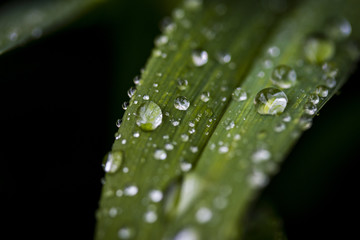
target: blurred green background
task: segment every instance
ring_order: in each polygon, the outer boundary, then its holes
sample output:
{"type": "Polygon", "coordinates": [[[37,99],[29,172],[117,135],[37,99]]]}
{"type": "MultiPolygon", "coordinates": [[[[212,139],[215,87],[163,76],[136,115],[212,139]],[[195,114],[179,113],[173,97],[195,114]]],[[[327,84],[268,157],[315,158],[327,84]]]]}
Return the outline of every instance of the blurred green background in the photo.
{"type": "MultiPolygon", "coordinates": [[[[133,84],[132,80],[145,65],[153,47],[153,39],[160,33],[159,26],[161,19],[170,14],[177,1],[154,0],[134,1],[122,1],[108,0],[65,26],[39,39],[0,56],[0,80],[1,134],[2,138],[1,151],[0,185],[2,216],[6,223],[1,227],[15,238],[34,236],[38,239],[92,239],[95,225],[95,212],[100,197],[102,172],[101,166],[102,158],[111,148],[116,130],[115,121],[123,115],[121,103],[128,100],[126,92],[133,84]]],[[[322,110],[310,130],[305,133],[288,157],[279,173],[260,196],[271,203],[282,218],[289,239],[309,239],[343,238],[355,235],[357,224],[351,219],[359,212],[357,191],[359,162],[358,152],[360,129],[360,101],[358,95],[358,79],[360,74],[357,70],[343,88],[322,110]]],[[[6,4],[1,2],[0,8],[6,4]]]]}

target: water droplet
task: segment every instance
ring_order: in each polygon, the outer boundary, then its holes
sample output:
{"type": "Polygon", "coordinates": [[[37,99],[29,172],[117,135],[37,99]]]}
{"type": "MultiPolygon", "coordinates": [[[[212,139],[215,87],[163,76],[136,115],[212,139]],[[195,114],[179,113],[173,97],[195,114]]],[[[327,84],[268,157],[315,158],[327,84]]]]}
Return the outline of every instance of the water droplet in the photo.
{"type": "Polygon", "coordinates": [[[130,239],[134,237],[135,233],[135,232],[132,228],[126,227],[122,227],[118,232],[118,237],[121,239],[130,239]]]}
{"type": "Polygon", "coordinates": [[[230,62],[231,60],[231,55],[229,53],[225,52],[221,52],[223,51],[219,52],[216,55],[217,59],[220,64],[225,64],[230,62]]]}
{"type": "Polygon", "coordinates": [[[256,150],[252,155],[252,160],[254,163],[258,163],[269,160],[271,156],[271,153],[266,149],[261,148],[261,149],[256,150]]]}
{"type": "Polygon", "coordinates": [[[325,31],[328,37],[332,39],[337,41],[342,40],[350,36],[352,29],[351,25],[347,19],[341,17],[337,17],[335,18],[329,19],[327,24],[325,28],[325,31]]]}
{"type": "Polygon", "coordinates": [[[185,79],[178,79],[177,82],[178,82],[178,86],[177,86],[179,90],[183,91],[187,89],[188,87],[188,81],[185,79]]]}
{"type": "Polygon", "coordinates": [[[304,115],[300,117],[299,122],[299,126],[302,130],[306,130],[310,128],[311,128],[312,124],[312,119],[311,117],[307,115],[304,115]]]}
{"type": "Polygon", "coordinates": [[[274,46],[272,48],[271,46],[268,50],[268,54],[272,57],[278,57],[280,54],[280,49],[278,47],[274,46]]]}
{"type": "Polygon", "coordinates": [[[289,113],[285,113],[282,119],[284,122],[290,122],[292,118],[291,117],[289,113]]]}
{"type": "Polygon", "coordinates": [[[109,216],[112,218],[116,217],[118,212],[118,210],[114,207],[113,207],[109,209],[109,216]]]}
{"type": "Polygon", "coordinates": [[[122,121],[122,119],[117,119],[116,124],[117,127],[120,128],[122,121]]]}
{"type": "Polygon", "coordinates": [[[160,202],[162,200],[163,196],[163,195],[162,191],[158,190],[152,190],[151,192],[150,190],[149,197],[150,198],[152,202],[160,202]]]}
{"type": "Polygon", "coordinates": [[[310,115],[314,115],[316,113],[317,109],[316,105],[315,105],[311,102],[309,102],[305,104],[304,109],[305,113],[310,115]]]}
{"type": "Polygon", "coordinates": [[[168,36],[164,35],[161,35],[157,37],[154,42],[157,47],[164,45],[168,43],[168,36]]]}
{"type": "Polygon", "coordinates": [[[336,82],[335,78],[326,78],[325,81],[325,85],[330,88],[334,88],[336,86],[336,82]]]}
{"type": "Polygon", "coordinates": [[[142,130],[147,131],[152,131],[156,129],[162,122],[162,112],[160,107],[155,103],[151,101],[150,101],[143,104],[138,108],[137,113],[136,123],[142,130]]]}
{"type": "Polygon", "coordinates": [[[142,99],[146,101],[150,99],[149,95],[145,95],[142,97],[144,98],[142,99]]]}
{"type": "Polygon", "coordinates": [[[190,149],[191,152],[194,153],[198,152],[198,147],[196,146],[191,146],[190,149]]]}
{"type": "Polygon", "coordinates": [[[201,6],[202,8],[203,0],[185,0],[184,5],[187,9],[194,10],[199,9],[201,6]]]}
{"type": "Polygon", "coordinates": [[[204,102],[208,102],[210,99],[210,92],[203,92],[200,97],[200,99],[204,102]]]}
{"type": "Polygon", "coordinates": [[[192,164],[183,160],[180,162],[180,168],[183,172],[187,172],[191,170],[192,166],[192,164]]]}
{"type": "Polygon", "coordinates": [[[190,228],[186,228],[177,233],[173,240],[200,240],[199,235],[195,230],[190,228]]]}
{"type": "Polygon", "coordinates": [[[136,91],[136,88],[135,87],[131,87],[128,91],[127,93],[130,99],[131,98],[134,96],[134,95],[136,91]]]}
{"type": "Polygon", "coordinates": [[[213,215],[211,210],[210,209],[205,207],[201,207],[196,213],[196,220],[200,223],[202,224],[207,222],[211,220],[212,216],[213,215]]]}
{"type": "Polygon", "coordinates": [[[268,177],[262,172],[258,170],[256,170],[252,172],[252,174],[248,177],[248,181],[251,186],[255,188],[261,187],[265,186],[268,182],[268,177]]]}
{"type": "Polygon", "coordinates": [[[319,103],[319,96],[317,94],[311,93],[308,98],[311,103],[315,104],[315,105],[319,103]]]}
{"type": "Polygon", "coordinates": [[[123,192],[125,196],[135,196],[138,192],[138,187],[134,185],[130,185],[126,187],[123,192]]]}
{"type": "Polygon", "coordinates": [[[169,143],[165,144],[164,148],[169,151],[173,150],[174,148],[173,144],[169,143]]]}
{"type": "Polygon", "coordinates": [[[185,134],[183,134],[181,135],[181,139],[183,142],[187,142],[189,140],[189,136],[185,134]]]}
{"type": "Polygon", "coordinates": [[[245,90],[239,87],[235,89],[232,94],[232,99],[235,101],[239,101],[237,102],[244,101],[247,99],[247,94],[245,90]]]}
{"type": "Polygon", "coordinates": [[[133,135],[133,137],[138,138],[140,135],[140,133],[138,132],[134,132],[133,135]]]}
{"type": "Polygon", "coordinates": [[[123,153],[120,151],[111,151],[113,152],[109,152],[103,161],[103,167],[104,171],[109,173],[113,173],[117,172],[121,165],[123,161],[123,153]]]}
{"type": "Polygon", "coordinates": [[[218,150],[220,154],[224,154],[228,152],[229,151],[229,147],[227,146],[221,146],[221,148],[220,146],[218,150]]]}
{"type": "Polygon", "coordinates": [[[175,108],[182,111],[186,111],[189,108],[190,104],[190,103],[187,98],[183,96],[180,96],[175,99],[174,104],[175,108]]]}
{"type": "Polygon", "coordinates": [[[281,132],[285,130],[286,129],[286,125],[282,122],[280,122],[276,124],[274,128],[274,131],[277,132],[281,132]]]}
{"type": "Polygon", "coordinates": [[[155,211],[147,211],[144,215],[144,220],[148,223],[154,223],[157,219],[157,215],[155,211]]]}
{"type": "Polygon", "coordinates": [[[136,85],[140,85],[140,82],[141,80],[139,76],[135,76],[133,80],[134,84],[136,85]]]}
{"type": "Polygon", "coordinates": [[[208,53],[206,51],[202,50],[193,50],[192,53],[192,60],[194,65],[198,67],[205,65],[208,61],[208,53]]]}
{"type": "Polygon", "coordinates": [[[276,67],[275,67],[272,73],[271,77],[271,81],[276,85],[279,87],[286,89],[291,87],[295,85],[297,76],[295,70],[292,68],[286,65],[280,65],[276,67]]]}
{"type": "Polygon", "coordinates": [[[335,78],[337,76],[339,69],[334,65],[336,64],[329,62],[327,62],[322,65],[322,69],[324,73],[324,77],[327,78],[335,78]]]}
{"type": "Polygon", "coordinates": [[[174,8],[173,15],[175,19],[182,19],[185,15],[184,10],[180,8],[176,8],[175,10],[174,8]]]}
{"type": "Polygon", "coordinates": [[[286,94],[282,91],[278,89],[274,88],[266,88],[258,92],[254,100],[254,103],[256,107],[259,114],[266,115],[276,115],[280,114],[285,110],[287,103],[288,100],[286,94]]]}
{"type": "Polygon", "coordinates": [[[163,31],[165,33],[171,33],[176,29],[176,25],[170,17],[166,17],[161,21],[160,26],[161,31],[163,31]]]}
{"type": "Polygon", "coordinates": [[[155,150],[154,154],[154,158],[158,160],[165,160],[167,158],[167,154],[164,150],[160,149],[156,149],[158,150],[155,150]]]}
{"type": "Polygon", "coordinates": [[[321,86],[317,86],[315,90],[315,92],[319,97],[323,97],[323,98],[327,97],[329,92],[327,87],[325,86],[319,85],[321,86]]]}
{"type": "Polygon", "coordinates": [[[129,106],[129,102],[126,101],[122,104],[122,108],[125,110],[127,110],[128,106],[129,106]]]}
{"type": "Polygon", "coordinates": [[[324,36],[320,35],[311,35],[306,41],[304,47],[304,53],[307,60],[311,63],[319,64],[330,59],[334,56],[335,52],[335,44],[330,40],[324,36]]]}

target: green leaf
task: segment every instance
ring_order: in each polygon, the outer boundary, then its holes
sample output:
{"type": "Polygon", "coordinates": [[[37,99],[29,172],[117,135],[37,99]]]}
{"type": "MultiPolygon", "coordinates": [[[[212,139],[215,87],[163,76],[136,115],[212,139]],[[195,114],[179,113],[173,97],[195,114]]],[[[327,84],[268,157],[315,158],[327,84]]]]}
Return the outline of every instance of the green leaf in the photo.
{"type": "Polygon", "coordinates": [[[64,1],[60,0],[48,1],[39,1],[31,1],[17,2],[7,5],[0,9],[0,27],[1,31],[0,36],[0,54],[27,42],[33,39],[37,39],[43,35],[41,34],[51,31],[67,22],[87,10],[95,4],[102,0],[84,0],[64,1]]]}
{"type": "Polygon", "coordinates": [[[96,237],[100,239],[132,238],[141,239],[181,239],[185,236],[204,239],[231,239],[241,235],[244,229],[238,226],[238,220],[244,218],[252,201],[277,170],[280,163],[304,130],[310,127],[312,118],[341,86],[351,72],[360,52],[343,31],[336,35],[331,30],[338,28],[332,19],[346,18],[352,23],[354,40],[360,35],[356,20],[355,1],[302,1],[290,7],[287,13],[279,14],[280,7],[270,8],[257,2],[217,1],[193,1],[187,0],[182,7],[174,10],[173,15],[174,21],[166,26],[162,35],[156,41],[156,45],[123,118],[123,122],[116,136],[113,151],[123,151],[123,165],[117,172],[107,173],[97,217],[98,221],[96,237]],[[284,106],[274,105],[279,103],[272,92],[270,102],[260,112],[273,112],[281,115],[263,115],[258,113],[253,101],[260,90],[270,87],[287,87],[285,82],[280,83],[271,75],[277,65],[287,65],[296,72],[296,83],[283,90],[288,101],[285,112],[281,114],[284,106]],[[140,108],[150,101],[159,106],[162,111],[161,125],[149,131],[143,131],[136,123],[140,108]],[[326,76],[333,73],[337,73],[334,86],[326,76]],[[319,98],[319,103],[309,105],[310,97],[319,98]],[[246,92],[246,100],[243,94],[242,90],[246,92]]]}

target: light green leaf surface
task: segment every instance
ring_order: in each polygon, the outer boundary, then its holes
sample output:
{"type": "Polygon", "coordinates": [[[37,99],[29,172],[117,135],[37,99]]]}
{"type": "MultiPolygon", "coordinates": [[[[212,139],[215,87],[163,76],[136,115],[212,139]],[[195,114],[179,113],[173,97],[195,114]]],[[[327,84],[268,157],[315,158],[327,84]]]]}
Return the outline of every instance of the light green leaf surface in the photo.
{"type": "Polygon", "coordinates": [[[96,239],[132,238],[137,239],[218,239],[232,239],[242,235],[243,229],[239,224],[247,212],[251,202],[279,168],[279,164],[304,130],[311,126],[311,119],[341,86],[351,72],[358,57],[358,48],[350,41],[360,36],[356,20],[356,1],[302,1],[282,13],[257,2],[237,1],[210,1],[197,5],[200,1],[186,1],[182,8],[173,11],[174,22],[164,29],[164,35],[156,41],[157,45],[142,75],[139,85],[125,113],[112,150],[123,154],[122,165],[116,172],[107,173],[97,217],[98,221],[96,239]],[[285,112],[277,116],[258,114],[254,104],[254,98],[261,89],[275,86],[270,79],[274,68],[282,63],[294,69],[297,75],[296,85],[284,90],[288,100],[285,112]],[[304,45],[312,33],[328,34],[334,25],[328,26],[334,17],[346,17],[352,24],[352,37],[343,39],[334,39],[334,35],[327,39],[333,48],[329,51],[328,46],[318,48],[312,44],[311,49],[321,49],[314,57],[304,56],[304,45]],[[137,109],[150,100],[162,109],[162,123],[152,131],[144,131],[135,123],[140,113],[137,109]],[[310,94],[322,95],[319,86],[328,84],[323,78],[327,73],[321,68],[324,57],[338,70],[335,87],[327,88],[328,94],[319,98],[319,102],[306,111],[304,107],[309,101],[310,94]],[[209,56],[206,64],[199,66],[202,60],[194,64],[192,57],[197,50],[205,50],[209,56]],[[174,103],[177,97],[186,97],[191,104],[184,112],[174,103]],[[240,101],[231,96],[236,87],[241,87],[247,94],[246,100],[240,101]],[[178,85],[179,80],[187,80],[189,86],[183,90],[178,85]],[[224,53],[231,55],[231,62],[226,60],[224,53]]]}
{"type": "Polygon", "coordinates": [[[52,1],[15,1],[11,4],[5,5],[0,8],[0,54],[34,39],[41,37],[46,32],[51,31],[69,21],[87,10],[95,4],[102,0],[54,0],[52,1]]]}

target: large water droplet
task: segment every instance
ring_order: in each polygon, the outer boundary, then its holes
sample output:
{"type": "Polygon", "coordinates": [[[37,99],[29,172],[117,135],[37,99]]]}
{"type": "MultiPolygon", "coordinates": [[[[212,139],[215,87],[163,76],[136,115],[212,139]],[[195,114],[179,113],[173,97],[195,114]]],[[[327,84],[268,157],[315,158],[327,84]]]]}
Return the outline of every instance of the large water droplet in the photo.
{"type": "Polygon", "coordinates": [[[109,152],[103,161],[103,167],[104,171],[109,173],[113,173],[117,172],[121,165],[123,161],[123,155],[122,151],[111,151],[113,152],[109,152]]]}
{"type": "Polygon", "coordinates": [[[308,98],[311,103],[315,104],[315,105],[319,103],[319,96],[317,94],[311,93],[313,94],[310,94],[308,98]]]}
{"type": "Polygon", "coordinates": [[[329,19],[325,28],[325,31],[328,37],[332,39],[337,41],[342,40],[350,36],[352,29],[351,25],[347,19],[340,17],[334,17],[336,18],[329,19]]]}
{"type": "Polygon", "coordinates": [[[286,89],[292,87],[296,82],[296,77],[297,79],[296,73],[294,69],[286,65],[280,65],[276,67],[275,67],[272,73],[271,77],[271,81],[276,85],[279,87],[286,89]]]}
{"type": "Polygon", "coordinates": [[[136,123],[142,130],[147,131],[152,131],[156,129],[162,122],[162,117],[163,117],[161,109],[157,104],[151,101],[150,101],[143,104],[138,108],[137,113],[136,123]]]}
{"type": "Polygon", "coordinates": [[[324,36],[320,35],[311,35],[306,41],[304,47],[304,53],[307,60],[311,63],[319,64],[330,59],[334,56],[335,52],[335,44],[329,39],[324,36]]]}
{"type": "Polygon", "coordinates": [[[282,91],[278,89],[274,88],[266,88],[258,92],[254,100],[254,103],[259,114],[268,115],[278,115],[282,113],[285,109],[288,101],[286,94],[282,91]]]}
{"type": "Polygon", "coordinates": [[[184,111],[185,111],[189,108],[190,104],[190,103],[187,98],[183,96],[180,96],[176,98],[174,102],[174,107],[179,110],[184,111]]]}
{"type": "Polygon", "coordinates": [[[235,101],[239,101],[237,102],[244,101],[247,99],[247,94],[245,90],[239,87],[235,89],[232,94],[232,99],[235,101]]]}
{"type": "Polygon", "coordinates": [[[192,55],[192,60],[195,66],[199,67],[205,65],[208,61],[208,53],[206,51],[202,50],[193,50],[192,55]]]}

